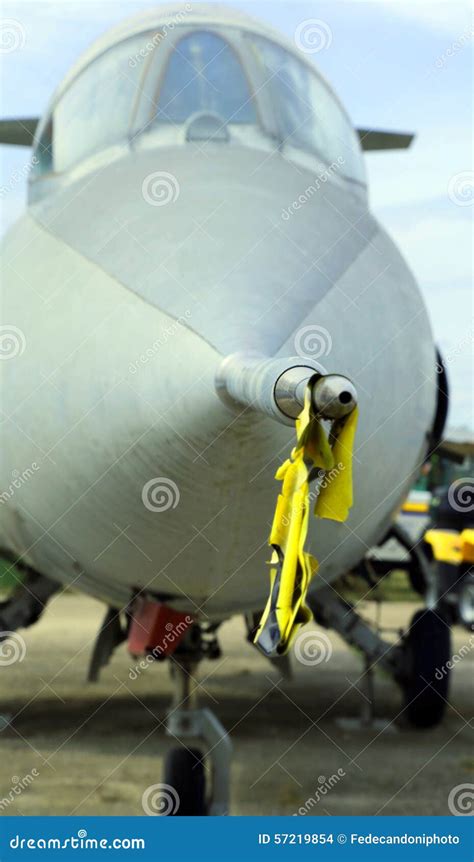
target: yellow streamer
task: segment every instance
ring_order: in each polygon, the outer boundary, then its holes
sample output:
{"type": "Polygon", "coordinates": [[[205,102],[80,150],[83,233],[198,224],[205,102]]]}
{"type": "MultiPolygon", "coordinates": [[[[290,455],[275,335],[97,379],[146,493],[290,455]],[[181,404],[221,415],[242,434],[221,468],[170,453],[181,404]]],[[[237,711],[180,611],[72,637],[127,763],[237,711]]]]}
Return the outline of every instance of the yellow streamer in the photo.
{"type": "Polygon", "coordinates": [[[300,626],[313,617],[305,602],[308,587],[318,568],[317,560],[304,550],[307,535],[310,503],[309,483],[310,475],[315,468],[326,471],[320,485],[314,512],[317,517],[344,521],[352,504],[352,453],[357,421],[357,408],[346,417],[334,423],[328,438],[321,422],[311,411],[311,382],[307,388],[304,407],[296,422],[297,443],[289,458],[277,471],[275,478],[283,483],[278,498],[269,540],[273,551],[270,563],[270,594],[253,642],[268,656],[282,655],[287,652],[300,626]]]}

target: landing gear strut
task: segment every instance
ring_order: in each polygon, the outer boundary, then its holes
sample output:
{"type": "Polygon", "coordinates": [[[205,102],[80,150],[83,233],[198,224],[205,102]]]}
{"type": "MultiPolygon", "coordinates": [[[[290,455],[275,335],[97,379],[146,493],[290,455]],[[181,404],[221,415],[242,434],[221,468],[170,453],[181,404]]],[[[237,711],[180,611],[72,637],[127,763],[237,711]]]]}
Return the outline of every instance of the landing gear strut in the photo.
{"type": "MultiPolygon", "coordinates": [[[[146,655],[148,659],[169,662],[173,687],[173,698],[166,722],[166,733],[181,744],[170,751],[166,760],[161,792],[162,804],[160,809],[164,816],[228,815],[229,800],[230,765],[232,748],[229,736],[211,710],[198,707],[196,673],[201,659],[218,659],[221,653],[217,637],[219,623],[195,622],[191,615],[178,612],[148,595],[136,595],[129,607],[128,647],[133,656],[146,655]]],[[[108,632],[107,618],[102,628],[107,632],[102,651],[98,649],[100,664],[108,655],[108,648],[113,638],[108,632]]]]}
{"type": "Polygon", "coordinates": [[[330,589],[321,589],[315,597],[310,595],[311,607],[317,622],[336,631],[352,646],[359,650],[364,658],[366,671],[364,675],[368,694],[362,717],[362,724],[372,723],[374,715],[373,669],[378,668],[389,673],[402,689],[404,701],[403,717],[415,727],[428,728],[439,724],[446,710],[449,684],[449,661],[451,653],[451,640],[449,623],[445,621],[440,610],[426,609],[418,611],[414,616],[406,633],[393,644],[381,639],[380,634],[359,617],[352,605],[340,598],[330,589]]]}
{"type": "Polygon", "coordinates": [[[173,787],[176,802],[171,813],[176,817],[229,814],[230,765],[232,752],[232,744],[227,733],[211,710],[199,708],[197,700],[197,687],[196,673],[201,659],[205,657],[215,659],[221,655],[216,636],[217,627],[195,623],[189,627],[181,642],[169,658],[174,697],[166,721],[166,733],[181,744],[169,752],[165,765],[163,780],[165,785],[164,795],[173,787]]]}
{"type": "Polygon", "coordinates": [[[182,744],[170,750],[165,764],[164,783],[175,790],[179,801],[172,813],[176,816],[228,815],[229,811],[229,792],[232,746],[229,736],[216,717],[209,709],[198,708],[197,703],[195,672],[198,664],[178,655],[172,659],[171,671],[174,684],[174,695],[171,709],[167,716],[166,733],[182,744]],[[208,775],[210,779],[210,786],[206,788],[208,775]]]}

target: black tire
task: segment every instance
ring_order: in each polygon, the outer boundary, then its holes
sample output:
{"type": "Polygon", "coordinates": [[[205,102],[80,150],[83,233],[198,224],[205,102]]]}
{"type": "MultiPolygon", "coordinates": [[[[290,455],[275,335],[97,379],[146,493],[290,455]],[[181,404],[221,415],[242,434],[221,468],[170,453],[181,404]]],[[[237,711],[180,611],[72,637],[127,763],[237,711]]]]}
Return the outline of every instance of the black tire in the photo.
{"type": "Polygon", "coordinates": [[[173,806],[168,816],[203,816],[207,815],[204,767],[202,761],[202,753],[197,749],[174,748],[169,751],[165,762],[164,783],[175,789],[177,796],[177,804],[173,806]]]}
{"type": "Polygon", "coordinates": [[[449,691],[449,669],[447,664],[451,656],[451,635],[449,626],[438,613],[431,610],[422,610],[415,614],[405,641],[405,669],[403,685],[405,700],[404,715],[413,726],[420,728],[430,728],[440,723],[445,713],[449,691]]]}

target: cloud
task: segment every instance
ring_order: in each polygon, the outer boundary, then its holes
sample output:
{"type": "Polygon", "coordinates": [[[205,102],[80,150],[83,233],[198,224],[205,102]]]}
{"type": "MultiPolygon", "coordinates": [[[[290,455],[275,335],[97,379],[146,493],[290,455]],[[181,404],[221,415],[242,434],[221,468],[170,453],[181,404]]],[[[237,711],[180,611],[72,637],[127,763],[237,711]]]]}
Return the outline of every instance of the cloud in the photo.
{"type": "MultiPolygon", "coordinates": [[[[458,217],[458,213],[432,214],[437,208],[435,202],[417,213],[410,213],[409,209],[402,208],[390,214],[381,212],[381,221],[389,223],[391,232],[399,244],[420,281],[433,287],[457,284],[469,284],[472,278],[472,260],[471,256],[472,236],[470,218],[458,217]]],[[[449,203],[445,208],[444,201],[441,207],[445,211],[450,205],[453,209],[456,205],[449,203]]],[[[471,300],[467,292],[465,298],[467,306],[471,300]]]]}
{"type": "MultiPolygon", "coordinates": [[[[466,28],[472,28],[471,9],[469,2],[454,2],[450,0],[412,0],[408,2],[397,0],[378,0],[375,6],[384,8],[390,16],[401,18],[413,23],[419,24],[428,29],[454,38],[466,28]]],[[[355,4],[363,4],[369,7],[367,0],[351,0],[355,4]]]]}

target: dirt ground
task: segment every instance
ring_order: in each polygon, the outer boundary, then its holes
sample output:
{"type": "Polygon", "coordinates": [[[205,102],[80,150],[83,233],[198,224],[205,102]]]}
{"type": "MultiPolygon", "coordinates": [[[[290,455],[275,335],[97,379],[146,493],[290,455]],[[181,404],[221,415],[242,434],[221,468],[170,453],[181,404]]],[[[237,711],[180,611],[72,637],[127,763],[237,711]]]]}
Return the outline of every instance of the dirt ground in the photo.
{"type": "MultiPolygon", "coordinates": [[[[472,780],[473,759],[470,726],[474,650],[470,650],[455,667],[450,706],[443,724],[432,731],[417,731],[400,726],[401,697],[392,680],[378,676],[376,684],[377,716],[391,721],[387,728],[341,728],[338,719],[358,716],[362,699],[357,687],[362,670],[359,657],[331,632],[332,657],[313,668],[294,661],[294,680],[285,682],[279,673],[245,641],[242,621],[238,618],[222,626],[223,658],[201,664],[201,703],[213,709],[232,735],[234,754],[232,778],[232,814],[295,814],[334,775],[338,776],[334,786],[306,808],[311,815],[448,814],[447,798],[452,787],[472,780]]],[[[135,665],[122,645],[96,685],[85,682],[92,643],[105,608],[88,598],[70,594],[54,599],[38,624],[24,633],[27,649],[25,658],[1,669],[1,713],[14,716],[0,733],[0,807],[3,814],[44,815],[143,815],[141,800],[145,788],[162,780],[162,761],[170,743],[162,725],[172,689],[166,666],[154,664],[132,682],[128,670],[135,665]]],[[[384,605],[383,624],[400,628],[412,617],[415,605],[396,603],[384,605]]],[[[453,653],[470,640],[466,632],[458,628],[454,633],[453,653]]],[[[367,603],[362,612],[367,616],[373,611],[367,603]]]]}

